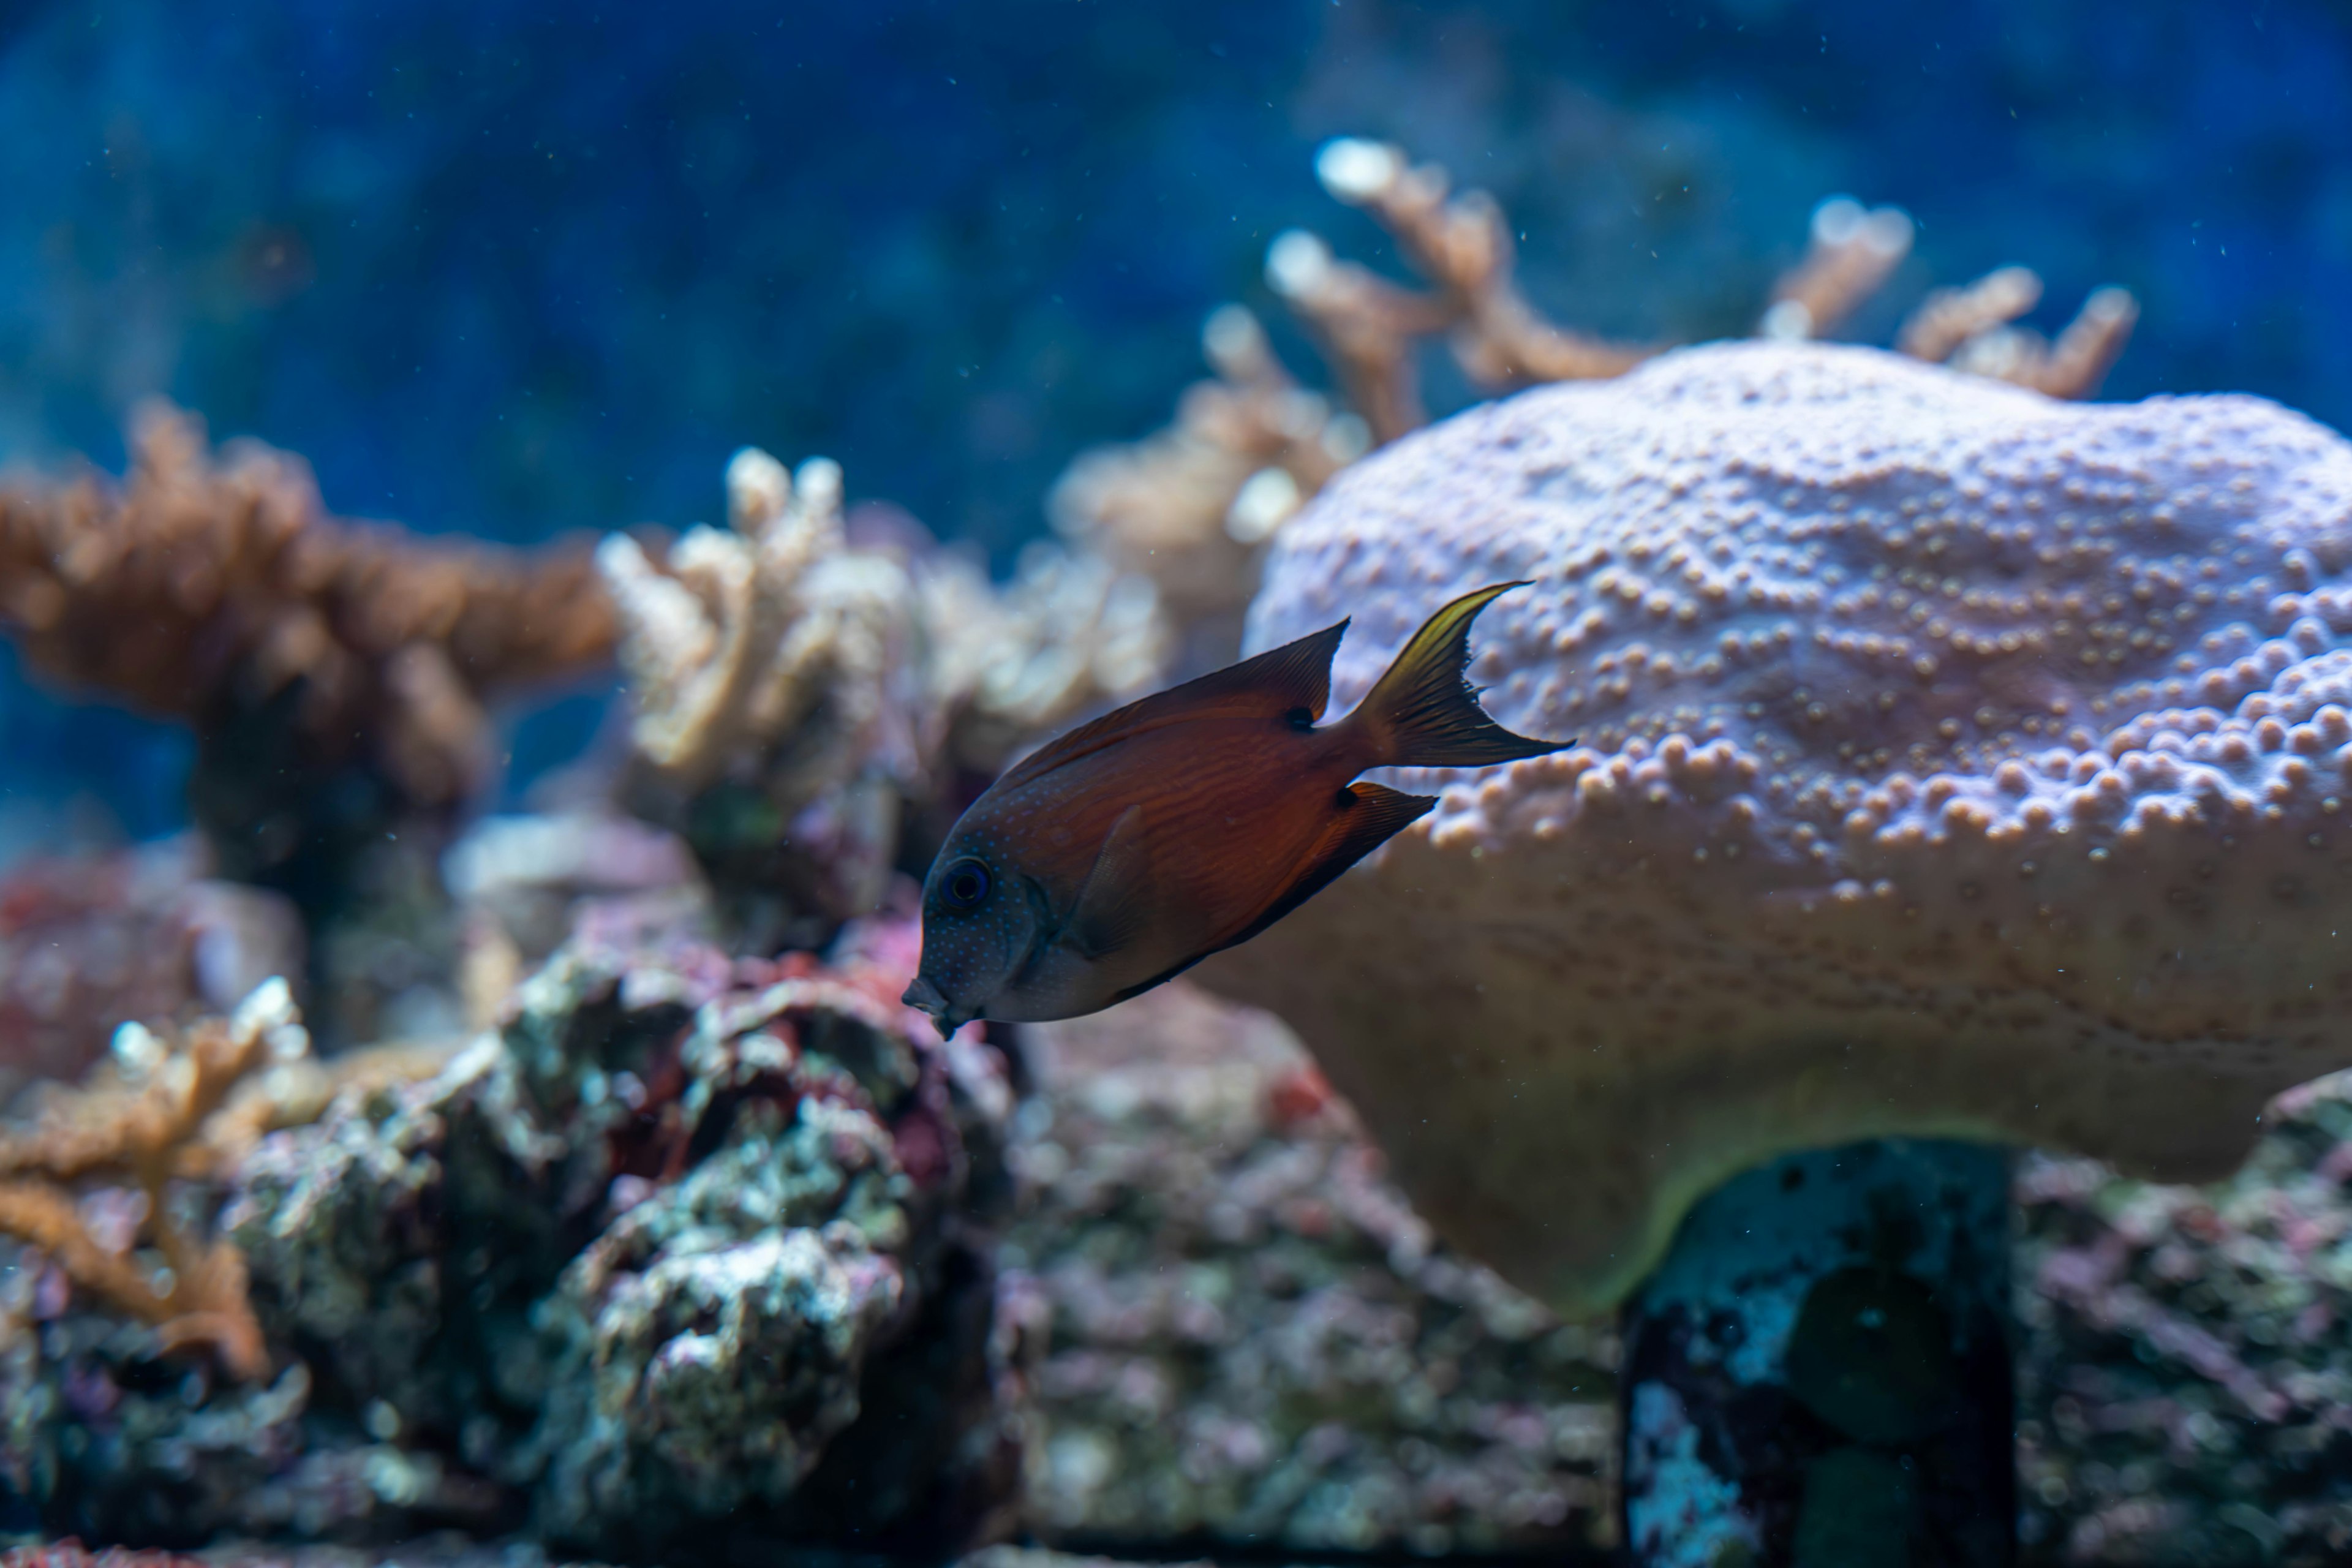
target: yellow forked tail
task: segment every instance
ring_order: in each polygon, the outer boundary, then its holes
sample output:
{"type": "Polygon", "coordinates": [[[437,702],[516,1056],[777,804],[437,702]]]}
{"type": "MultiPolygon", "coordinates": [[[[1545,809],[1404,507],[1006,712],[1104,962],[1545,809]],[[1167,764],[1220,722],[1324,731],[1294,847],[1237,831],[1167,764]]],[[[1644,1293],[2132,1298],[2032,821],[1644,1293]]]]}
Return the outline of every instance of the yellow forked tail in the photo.
{"type": "Polygon", "coordinates": [[[1505,730],[1486,714],[1464,675],[1469,659],[1468,637],[1475,619],[1492,600],[1526,582],[1510,582],[1485,587],[1456,599],[1435,613],[1409,641],[1348,721],[1360,727],[1378,761],[1369,765],[1474,767],[1545,754],[1575,743],[1531,739],[1505,730]]]}

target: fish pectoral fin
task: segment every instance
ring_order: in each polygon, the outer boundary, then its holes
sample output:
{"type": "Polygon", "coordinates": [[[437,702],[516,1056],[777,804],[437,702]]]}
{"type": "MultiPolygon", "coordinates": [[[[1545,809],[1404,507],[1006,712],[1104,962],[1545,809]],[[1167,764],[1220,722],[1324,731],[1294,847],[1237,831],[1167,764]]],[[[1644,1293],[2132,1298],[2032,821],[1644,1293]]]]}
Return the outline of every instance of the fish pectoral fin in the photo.
{"type": "Polygon", "coordinates": [[[1141,805],[1129,806],[1110,827],[1065,927],[1067,940],[1086,959],[1099,960],[1128,946],[1142,931],[1150,913],[1148,893],[1151,859],[1141,805]]]}
{"type": "Polygon", "coordinates": [[[1349,801],[1291,884],[1247,927],[1218,947],[1229,947],[1249,941],[1293,911],[1367,855],[1433,807],[1438,797],[1410,795],[1373,783],[1357,783],[1339,792],[1349,801]]]}

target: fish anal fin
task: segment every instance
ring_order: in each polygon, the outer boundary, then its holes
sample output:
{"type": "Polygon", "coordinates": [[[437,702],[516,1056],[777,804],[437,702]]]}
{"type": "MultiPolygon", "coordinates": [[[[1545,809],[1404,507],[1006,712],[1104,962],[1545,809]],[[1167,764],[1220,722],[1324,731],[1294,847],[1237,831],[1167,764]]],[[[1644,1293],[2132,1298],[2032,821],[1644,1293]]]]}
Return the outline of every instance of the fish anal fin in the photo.
{"type": "Polygon", "coordinates": [[[1114,822],[1079,893],[1066,929],[1070,943],[1087,959],[1097,962],[1129,946],[1149,922],[1150,854],[1142,805],[1131,805],[1114,822]]]}
{"type": "Polygon", "coordinates": [[[1437,805],[1437,797],[1408,795],[1376,784],[1360,782],[1340,791],[1349,801],[1286,890],[1244,929],[1144,981],[1118,992],[1114,999],[1120,1002],[1147,992],[1185,972],[1213,952],[1250,941],[1295,910],[1360,860],[1437,805]]]}
{"type": "Polygon", "coordinates": [[[1262,717],[1274,719],[1304,711],[1309,721],[1321,718],[1328,701],[1330,665],[1349,622],[1346,619],[1286,645],[1130,703],[1055,739],[1008,771],[1000,783],[1015,786],[1120,741],[1171,723],[1203,718],[1262,717]]]}
{"type": "Polygon", "coordinates": [[[1486,715],[1464,677],[1469,659],[1468,637],[1477,615],[1495,598],[1526,582],[1495,584],[1455,599],[1436,612],[1412,637],[1346,722],[1360,731],[1377,765],[1474,767],[1545,754],[1574,743],[1522,737],[1505,729],[1486,715]]]}
{"type": "Polygon", "coordinates": [[[1374,783],[1356,783],[1339,793],[1351,803],[1340,808],[1332,826],[1290,885],[1243,931],[1217,946],[1233,946],[1255,937],[1296,910],[1355,864],[1433,807],[1438,797],[1410,795],[1374,783]]]}

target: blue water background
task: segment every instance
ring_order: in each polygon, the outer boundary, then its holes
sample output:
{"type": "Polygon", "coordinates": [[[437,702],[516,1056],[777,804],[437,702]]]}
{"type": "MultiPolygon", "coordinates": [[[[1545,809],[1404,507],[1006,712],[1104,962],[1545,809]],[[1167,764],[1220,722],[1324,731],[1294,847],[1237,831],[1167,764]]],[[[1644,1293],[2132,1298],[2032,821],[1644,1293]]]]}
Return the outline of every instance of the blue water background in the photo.
{"type": "MultiPolygon", "coordinates": [[[[2249,389],[2352,427],[2352,5],[2312,0],[2150,6],[2124,0],[1987,0],[1930,8],[1849,0],[1410,5],[1352,0],[1043,0],[556,6],[504,1],[51,0],[0,11],[0,458],[120,461],[122,410],[151,391],[309,457],[335,510],[512,540],[714,514],[721,463],[742,442],[843,460],[854,498],[887,498],[1003,559],[1043,528],[1042,495],[1076,449],[1155,428],[1197,366],[1196,323],[1224,299],[1269,305],[1257,271],[1268,238],[1303,223],[1368,259],[1389,255],[1376,230],[1315,187],[1312,149],[1335,132],[1391,136],[1500,195],[1522,233],[1527,292],[1562,320],[1633,337],[1697,337],[1743,331],[1819,197],[1840,190],[1906,206],[1922,224],[1915,258],[1857,334],[1882,336],[1923,289],[2023,260],[2050,284],[2037,324],[2053,330],[2095,285],[2128,285],[2146,314],[2108,395],[2249,389]]],[[[185,742],[175,731],[35,694],[0,668],[0,808],[90,795],[140,836],[175,823],[185,742]]],[[[517,758],[523,775],[584,729],[579,703],[517,758]]],[[[1468,395],[1439,376],[1441,409],[1468,395]]]]}

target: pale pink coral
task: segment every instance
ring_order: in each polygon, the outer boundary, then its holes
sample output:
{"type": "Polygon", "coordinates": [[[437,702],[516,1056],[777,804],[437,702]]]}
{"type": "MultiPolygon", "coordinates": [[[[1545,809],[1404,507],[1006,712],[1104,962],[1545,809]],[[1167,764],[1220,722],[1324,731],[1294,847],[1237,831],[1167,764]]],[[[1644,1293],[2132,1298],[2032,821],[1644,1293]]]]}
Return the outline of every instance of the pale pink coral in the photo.
{"type": "Polygon", "coordinates": [[[2172,1179],[2217,1174],[2243,1155],[2269,1095],[2352,1059],[2352,936],[2336,921],[2352,884],[2352,446],[2306,419],[2248,396],[2083,406],[1864,349],[1765,342],[1684,350],[1606,384],[1549,387],[1467,414],[1350,468],[1280,535],[1250,626],[1255,648],[1355,616],[1334,675],[1334,712],[1356,700],[1431,607],[1495,580],[1534,578],[1483,618],[1473,672],[1498,721],[1529,735],[1582,738],[1573,752],[1456,780],[1438,811],[1263,938],[1203,968],[1211,981],[1284,1013],[1363,1112],[1423,1210],[1457,1240],[1565,1308],[1607,1304],[1642,1276],[1689,1202],[1730,1173],[1788,1149],[1895,1133],[1975,1136],[2060,1145],[2172,1179]]]}

